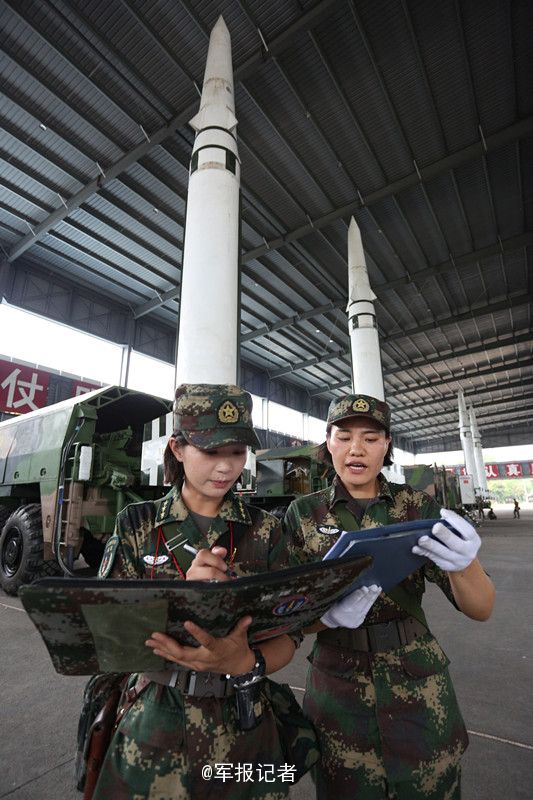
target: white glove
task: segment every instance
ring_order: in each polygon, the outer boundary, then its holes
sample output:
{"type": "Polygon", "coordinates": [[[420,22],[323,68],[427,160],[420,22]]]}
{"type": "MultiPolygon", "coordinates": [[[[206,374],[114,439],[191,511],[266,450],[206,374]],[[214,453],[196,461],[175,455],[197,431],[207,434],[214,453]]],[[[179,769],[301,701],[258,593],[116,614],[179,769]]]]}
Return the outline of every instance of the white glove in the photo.
{"type": "Polygon", "coordinates": [[[351,593],[341,600],[332,605],[320,619],[321,622],[329,628],[341,627],[352,628],[357,628],[362,624],[368,612],[383,589],[379,586],[373,585],[369,587],[365,586],[351,593]]]}
{"type": "Polygon", "coordinates": [[[481,540],[475,529],[467,520],[456,513],[447,509],[441,509],[441,517],[452,525],[459,535],[450,530],[440,522],[435,524],[432,529],[432,534],[438,537],[438,541],[428,536],[422,536],[412,549],[413,553],[427,557],[443,570],[450,572],[457,572],[466,569],[474,560],[481,545],[481,540]]]}

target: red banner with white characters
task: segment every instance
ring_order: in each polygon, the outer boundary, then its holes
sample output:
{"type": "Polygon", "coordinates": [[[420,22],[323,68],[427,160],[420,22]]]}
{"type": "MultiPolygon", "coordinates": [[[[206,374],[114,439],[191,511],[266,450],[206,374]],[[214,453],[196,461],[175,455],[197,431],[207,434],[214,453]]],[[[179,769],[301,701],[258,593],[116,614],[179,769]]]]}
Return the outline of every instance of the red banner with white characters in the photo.
{"type": "Polygon", "coordinates": [[[0,359],[0,412],[15,414],[22,414],[42,408],[57,400],[58,396],[62,398],[76,396],[100,388],[100,384],[71,377],[33,366],[0,359]],[[52,379],[56,389],[52,391],[52,379]]]}
{"type": "MultiPolygon", "coordinates": [[[[487,480],[504,479],[529,478],[533,477],[533,462],[505,462],[501,463],[484,463],[485,473],[487,480]]],[[[464,465],[458,465],[452,469],[460,476],[466,476],[466,469],[464,465]]]]}
{"type": "Polygon", "coordinates": [[[505,476],[508,478],[519,478],[523,477],[523,471],[521,463],[505,463],[505,476]]]}
{"type": "Polygon", "coordinates": [[[0,411],[19,414],[29,412],[45,406],[47,401],[50,372],[6,361],[0,359],[0,411]]]}

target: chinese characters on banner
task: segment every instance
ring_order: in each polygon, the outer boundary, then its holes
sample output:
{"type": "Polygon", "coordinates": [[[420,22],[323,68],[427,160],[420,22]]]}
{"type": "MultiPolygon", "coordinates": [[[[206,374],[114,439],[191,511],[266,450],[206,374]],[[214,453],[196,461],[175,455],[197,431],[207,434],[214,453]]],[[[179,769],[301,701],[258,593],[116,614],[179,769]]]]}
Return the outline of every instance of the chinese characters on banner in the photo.
{"type": "MultiPolygon", "coordinates": [[[[485,463],[485,473],[487,479],[497,479],[533,477],[533,462],[511,462],[509,463],[485,463]]],[[[454,469],[461,477],[466,475],[466,469],[464,465],[460,465],[454,469]]]]}
{"type": "Polygon", "coordinates": [[[515,477],[519,478],[523,476],[522,471],[522,465],[519,463],[511,463],[509,464],[505,464],[506,477],[511,478],[515,477]]]}
{"type": "Polygon", "coordinates": [[[0,361],[0,410],[13,413],[23,413],[43,408],[46,404],[50,374],[45,371],[19,365],[12,362],[0,361]]]}
{"type": "MultiPolygon", "coordinates": [[[[6,412],[14,414],[22,414],[42,408],[48,404],[48,392],[50,384],[51,373],[42,369],[0,359],[0,412],[6,412]]],[[[71,396],[77,396],[97,388],[100,388],[98,384],[82,381],[61,376],[60,380],[68,385],[67,390],[71,396]]]]}

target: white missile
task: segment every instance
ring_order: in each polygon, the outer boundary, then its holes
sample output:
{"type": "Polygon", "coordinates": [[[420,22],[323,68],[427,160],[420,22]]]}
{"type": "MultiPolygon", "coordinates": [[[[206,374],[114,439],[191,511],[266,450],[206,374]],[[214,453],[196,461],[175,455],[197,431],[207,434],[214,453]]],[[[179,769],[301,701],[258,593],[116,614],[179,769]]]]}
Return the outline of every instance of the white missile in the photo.
{"type": "Polygon", "coordinates": [[[181,289],[176,375],[176,382],[236,383],[238,370],[239,293],[240,167],[236,137],[236,124],[230,35],[221,15],[211,32],[199,112],[190,122],[196,133],[191,160],[188,191],[181,289]]]}
{"type": "Polygon", "coordinates": [[[473,405],[469,405],[469,412],[470,427],[474,452],[479,489],[479,493],[483,499],[488,499],[489,494],[481,443],[481,438],[475,412],[473,405]]]}
{"type": "Polygon", "coordinates": [[[376,297],[370,286],[359,227],[352,216],[348,233],[348,284],[349,298],[347,307],[351,352],[353,391],[373,396],[384,401],[384,386],[382,372],[378,331],[374,303],[376,297]]]}
{"type": "Polygon", "coordinates": [[[476,467],[472,437],[469,420],[467,413],[466,406],[462,389],[459,389],[458,396],[459,426],[460,437],[464,456],[466,473],[473,478],[474,489],[479,486],[476,467]]]}

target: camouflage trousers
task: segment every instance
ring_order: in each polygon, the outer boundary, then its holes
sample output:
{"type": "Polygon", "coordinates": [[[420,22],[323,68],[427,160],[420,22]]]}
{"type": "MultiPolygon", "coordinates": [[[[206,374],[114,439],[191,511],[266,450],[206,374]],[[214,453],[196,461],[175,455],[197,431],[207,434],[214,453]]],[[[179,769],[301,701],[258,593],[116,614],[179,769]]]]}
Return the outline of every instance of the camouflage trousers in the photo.
{"type": "Polygon", "coordinates": [[[457,800],[460,796],[460,758],[469,742],[447,668],[448,660],[435,639],[428,634],[406,646],[385,653],[348,652],[316,643],[310,658],[311,662],[303,708],[317,729],[323,757],[314,772],[318,800],[457,800]]]}
{"type": "Polygon", "coordinates": [[[287,797],[292,783],[283,754],[274,716],[266,702],[262,703],[266,714],[257,729],[245,732],[239,730],[236,721],[234,696],[225,699],[186,697],[177,689],[150,683],[123,718],[109,747],[92,800],[225,800],[282,800],[287,797]]]}

